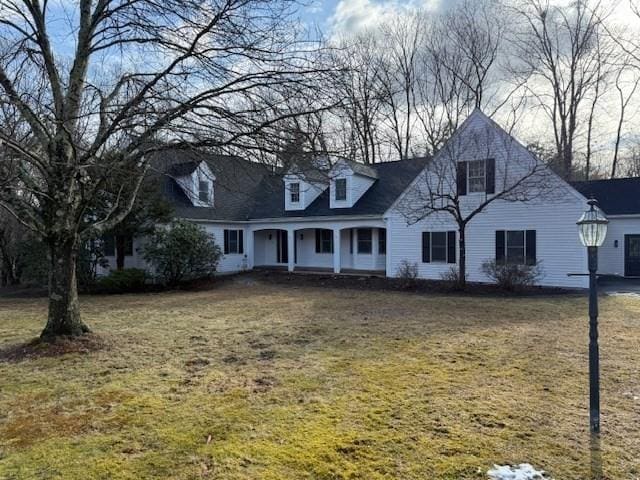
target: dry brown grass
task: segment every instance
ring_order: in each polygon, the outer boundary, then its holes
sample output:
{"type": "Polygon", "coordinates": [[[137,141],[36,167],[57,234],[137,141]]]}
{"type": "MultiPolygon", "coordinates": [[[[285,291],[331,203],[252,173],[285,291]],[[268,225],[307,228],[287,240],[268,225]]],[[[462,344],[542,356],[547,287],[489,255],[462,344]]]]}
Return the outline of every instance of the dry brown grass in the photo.
{"type": "MultiPolygon", "coordinates": [[[[422,479],[483,479],[492,463],[529,462],[550,472],[557,480],[589,478],[590,459],[587,411],[587,335],[586,302],[584,297],[494,298],[426,295],[237,283],[206,292],[90,297],[82,298],[84,319],[110,344],[108,349],[0,363],[0,479],[422,479]]],[[[603,417],[602,455],[605,473],[609,479],[638,479],[640,448],[640,298],[608,297],[601,302],[602,403],[603,417]]],[[[0,300],[0,349],[37,336],[45,314],[45,300],[0,300]]]]}

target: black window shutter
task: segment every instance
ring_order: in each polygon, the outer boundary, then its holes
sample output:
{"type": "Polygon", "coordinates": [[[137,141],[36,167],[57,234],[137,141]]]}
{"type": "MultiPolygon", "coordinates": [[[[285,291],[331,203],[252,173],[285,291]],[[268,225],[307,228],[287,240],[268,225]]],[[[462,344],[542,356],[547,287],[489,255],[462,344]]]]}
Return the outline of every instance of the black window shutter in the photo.
{"type": "Polygon", "coordinates": [[[447,263],[454,264],[456,263],[456,231],[447,231],[447,263]]]}
{"type": "Polygon", "coordinates": [[[229,230],[225,229],[224,232],[224,254],[228,254],[229,252],[229,230]]]}
{"type": "Polygon", "coordinates": [[[485,163],[485,170],[486,176],[485,180],[486,184],[486,188],[485,190],[487,194],[495,194],[495,159],[487,159],[485,163]]]}
{"type": "Polygon", "coordinates": [[[321,247],[321,230],[319,229],[315,229],[315,251],[316,253],[320,253],[321,247]]]}
{"type": "Polygon", "coordinates": [[[505,263],[505,231],[496,231],[495,250],[496,248],[496,263],[500,264],[505,263]]]}
{"type": "Polygon", "coordinates": [[[536,230],[526,230],[526,265],[535,265],[537,261],[536,254],[537,256],[536,249],[536,230]]]}
{"type": "Polygon", "coordinates": [[[353,254],[353,239],[354,241],[353,229],[350,229],[350,254],[353,254]]]}
{"type": "Polygon", "coordinates": [[[457,162],[457,190],[458,196],[462,196],[467,194],[467,162],[457,162]]]}
{"type": "Polygon", "coordinates": [[[423,232],[422,235],[422,262],[425,263],[429,263],[431,259],[430,252],[431,251],[430,244],[430,232],[423,232]]]}
{"type": "Polygon", "coordinates": [[[238,230],[238,252],[239,254],[243,254],[244,253],[243,242],[243,230],[238,230]]]}

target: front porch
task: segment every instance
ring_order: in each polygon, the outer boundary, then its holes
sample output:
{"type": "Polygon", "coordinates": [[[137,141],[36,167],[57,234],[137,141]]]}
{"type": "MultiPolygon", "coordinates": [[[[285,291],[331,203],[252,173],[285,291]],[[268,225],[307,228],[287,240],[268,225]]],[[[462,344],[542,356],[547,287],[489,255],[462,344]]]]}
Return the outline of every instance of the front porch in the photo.
{"type": "Polygon", "coordinates": [[[387,229],[377,226],[362,226],[336,229],[318,228],[265,228],[253,230],[250,234],[253,246],[253,268],[267,268],[286,269],[291,272],[362,274],[386,276],[386,257],[387,229]]]}

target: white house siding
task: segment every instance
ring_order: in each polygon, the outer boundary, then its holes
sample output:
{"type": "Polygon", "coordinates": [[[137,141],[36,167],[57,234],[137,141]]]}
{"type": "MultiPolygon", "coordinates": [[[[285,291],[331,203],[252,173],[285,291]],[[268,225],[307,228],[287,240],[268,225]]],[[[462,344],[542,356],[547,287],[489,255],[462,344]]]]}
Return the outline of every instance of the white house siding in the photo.
{"type": "MultiPolygon", "coordinates": [[[[495,258],[495,230],[537,230],[537,259],[542,262],[544,275],[539,284],[572,287],[583,287],[587,285],[586,277],[568,277],[567,273],[583,273],[586,268],[586,250],[579,242],[576,222],[586,208],[586,199],[553,174],[538,167],[540,173],[531,178],[526,194],[529,202],[496,200],[471,220],[466,229],[466,264],[469,281],[487,282],[491,281],[481,272],[482,263],[495,258]],[[544,190],[539,190],[539,185],[545,185],[544,190]]],[[[439,183],[433,181],[436,171],[440,174],[439,180],[445,189],[455,189],[455,162],[477,160],[491,158],[495,159],[495,187],[497,192],[510,188],[537,165],[535,158],[521,145],[479,112],[474,112],[432,162],[432,171],[420,174],[387,214],[391,239],[388,248],[388,275],[395,275],[402,261],[417,262],[420,278],[439,279],[453,264],[441,263],[421,263],[422,232],[457,230],[456,224],[448,213],[440,213],[419,221],[414,209],[425,203],[429,190],[439,183]],[[447,171],[451,178],[441,176],[444,169],[438,169],[438,165],[450,166],[447,171]]],[[[486,193],[469,193],[461,198],[461,208],[465,217],[486,199],[486,193]]],[[[456,260],[459,261],[459,252],[456,248],[456,260]]]]}
{"type": "MultiPolygon", "coordinates": [[[[133,238],[133,255],[129,255],[125,256],[124,268],[140,268],[144,269],[148,267],[142,256],[141,247],[143,243],[143,240],[139,238],[133,238]]],[[[115,256],[106,256],[105,259],[108,263],[107,268],[98,267],[98,275],[104,275],[108,274],[110,270],[116,270],[116,257],[115,256]]]]}
{"type": "Polygon", "coordinates": [[[216,243],[224,252],[224,229],[243,230],[243,238],[244,254],[223,254],[219,262],[217,270],[220,273],[228,273],[246,270],[249,266],[247,237],[248,232],[245,224],[231,224],[209,223],[200,223],[208,233],[213,235],[216,243]]]}
{"type": "Polygon", "coordinates": [[[304,229],[296,231],[297,243],[297,261],[296,266],[305,267],[333,268],[333,254],[329,253],[316,253],[315,247],[316,243],[315,237],[316,231],[315,229],[304,229]]]}
{"type": "Polygon", "coordinates": [[[375,180],[371,178],[356,174],[352,175],[350,188],[351,186],[351,205],[355,205],[355,204],[362,196],[373,184],[375,180]]]}
{"type": "Polygon", "coordinates": [[[624,276],[625,272],[625,235],[632,234],[640,235],[640,215],[633,217],[609,217],[610,222],[608,228],[607,236],[603,245],[599,250],[599,267],[598,269],[601,274],[624,276]],[[618,246],[614,247],[617,240],[618,246]]]}
{"type": "MultiPolygon", "coordinates": [[[[522,203],[496,203],[470,222],[466,230],[466,263],[468,280],[476,282],[487,282],[491,281],[482,272],[482,262],[495,258],[495,230],[536,230],[537,258],[542,264],[544,275],[539,284],[544,285],[582,288],[587,286],[586,279],[582,277],[568,277],[568,273],[584,273],[586,268],[586,249],[580,244],[576,222],[585,208],[579,201],[553,205],[530,205],[522,203]]],[[[422,263],[422,232],[457,230],[456,224],[445,216],[421,221],[413,225],[408,226],[403,216],[396,211],[389,216],[389,228],[392,233],[392,246],[389,250],[388,276],[395,276],[403,259],[418,264],[419,277],[430,279],[439,279],[454,265],[445,263],[422,263]]],[[[456,245],[456,266],[459,261],[458,245],[456,245]]],[[[459,236],[456,232],[456,244],[459,236]]]]}

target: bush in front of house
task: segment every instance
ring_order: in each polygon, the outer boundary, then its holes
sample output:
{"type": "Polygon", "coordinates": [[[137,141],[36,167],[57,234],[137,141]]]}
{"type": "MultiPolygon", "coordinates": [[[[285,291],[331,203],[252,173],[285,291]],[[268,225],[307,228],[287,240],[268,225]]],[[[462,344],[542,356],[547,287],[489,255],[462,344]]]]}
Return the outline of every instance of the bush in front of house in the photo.
{"type": "Polygon", "coordinates": [[[459,269],[457,266],[452,266],[441,274],[442,281],[446,288],[453,290],[464,289],[467,283],[462,281],[459,269]]]}
{"type": "Polygon", "coordinates": [[[400,284],[400,287],[406,289],[413,288],[416,286],[419,273],[418,268],[417,262],[410,262],[407,260],[402,260],[399,265],[397,271],[396,276],[399,280],[400,284]]]}
{"type": "Polygon", "coordinates": [[[501,288],[508,291],[515,291],[529,286],[533,286],[543,276],[543,271],[540,261],[532,265],[499,263],[494,260],[487,260],[482,265],[482,272],[493,281],[501,288]]]}
{"type": "Polygon", "coordinates": [[[143,258],[154,268],[159,280],[166,285],[174,286],[185,281],[211,277],[216,271],[218,263],[222,255],[221,249],[215,242],[215,238],[199,225],[183,220],[175,220],[168,227],[155,229],[142,248],[143,258]]]}
{"type": "Polygon", "coordinates": [[[98,289],[107,293],[120,293],[139,292],[145,289],[147,275],[145,270],[134,268],[127,268],[120,270],[113,270],[106,276],[99,278],[97,282],[98,289]]]}

